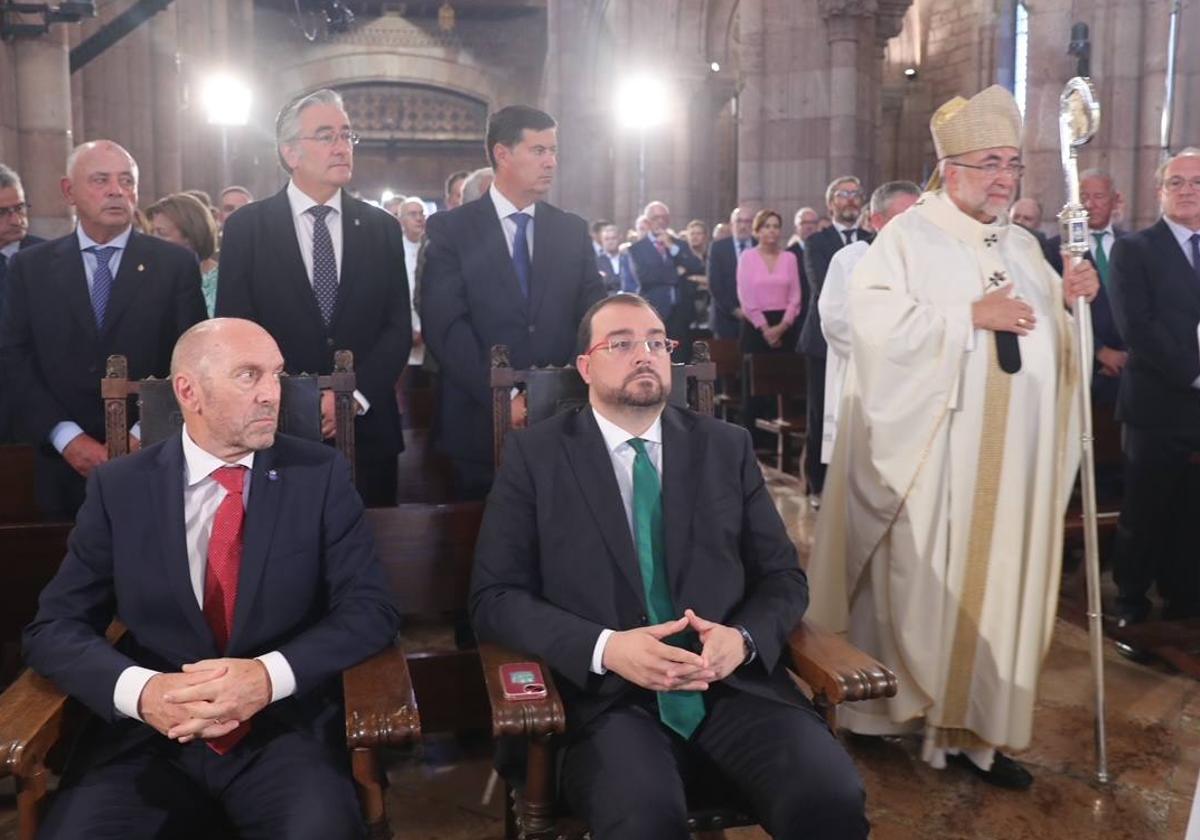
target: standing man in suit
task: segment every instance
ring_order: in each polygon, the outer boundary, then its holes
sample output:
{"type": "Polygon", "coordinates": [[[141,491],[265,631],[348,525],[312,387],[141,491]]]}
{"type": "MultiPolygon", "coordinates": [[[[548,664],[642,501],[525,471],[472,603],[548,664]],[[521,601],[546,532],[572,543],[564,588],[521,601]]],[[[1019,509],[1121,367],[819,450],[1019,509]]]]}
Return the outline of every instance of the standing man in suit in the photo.
{"type": "Polygon", "coordinates": [[[804,243],[807,238],[818,231],[818,214],[813,208],[805,206],[797,210],[793,220],[794,232],[788,243],[786,250],[790,251],[796,258],[798,265],[802,296],[802,304],[799,318],[800,324],[804,322],[810,300],[810,289],[805,269],[804,248],[804,243]]]}
{"type": "MultiPolygon", "coordinates": [[[[343,189],[352,177],[353,148],[358,138],[351,128],[339,94],[324,88],[293,102],[281,110],[275,127],[279,159],[290,177],[287,187],[268,199],[245,206],[230,218],[225,226],[216,309],[217,316],[246,318],[262,324],[280,345],[290,373],[330,374],[335,350],[352,350],[356,376],[356,484],[367,506],[391,506],[396,503],[397,457],[404,447],[395,387],[413,346],[410,304],[402,229],[386,211],[353,198],[343,189]]],[[[322,394],[322,426],[327,439],[336,433],[333,391],[322,394]]]]}
{"type": "Polygon", "coordinates": [[[804,272],[810,291],[797,351],[805,355],[807,380],[806,426],[809,431],[805,448],[805,472],[810,503],[817,508],[824,483],[825,467],[820,458],[821,451],[819,430],[823,427],[827,345],[823,334],[818,303],[827,271],[834,254],[843,247],[857,241],[870,242],[874,236],[856,226],[862,207],[864,196],[861,182],[856,176],[843,176],[834,179],[827,187],[826,199],[832,225],[810,236],[804,243],[804,272]]]}
{"type": "Polygon", "coordinates": [[[17,252],[8,265],[6,306],[0,326],[0,364],[6,389],[21,396],[20,411],[14,411],[18,437],[36,446],[35,499],[45,518],[72,520],[84,498],[85,479],[92,469],[106,460],[105,421],[100,386],[109,354],[122,354],[128,359],[130,379],[166,375],[173,343],[189,327],[207,316],[196,255],[183,247],[133,231],[132,224],[137,203],[138,166],[126,150],[109,140],[84,143],[70,154],[61,187],[66,202],[74,207],[79,223],[72,234],[17,252]]]}
{"type": "MultiPolygon", "coordinates": [[[[0,322],[2,322],[5,305],[7,265],[17,251],[44,241],[41,237],[28,234],[28,204],[25,199],[22,183],[17,172],[0,162],[0,322]]],[[[7,387],[0,383],[0,444],[14,442],[13,420],[14,400],[7,387]]]]}
{"type": "Polygon", "coordinates": [[[1042,204],[1032,197],[1023,197],[1014,202],[1009,213],[1009,221],[1026,229],[1035,236],[1048,263],[1061,274],[1062,270],[1062,258],[1057,248],[1041,229],[1043,216],[1042,204]]]}
{"type": "Polygon", "coordinates": [[[609,223],[600,232],[601,252],[597,259],[597,265],[606,293],[611,295],[622,291],[636,292],[637,286],[627,249],[622,250],[621,233],[615,224],[609,223]]]}
{"type": "Polygon", "coordinates": [[[643,214],[647,222],[648,234],[630,247],[629,252],[639,284],[640,293],[662,314],[670,337],[679,343],[674,356],[674,361],[686,361],[690,356],[690,329],[694,311],[693,285],[688,278],[692,275],[705,273],[705,265],[694,254],[685,241],[674,236],[670,229],[670,209],[662,201],[652,201],[646,207],[643,214]]]}
{"type": "MultiPolygon", "coordinates": [[[[1080,199],[1089,216],[1089,250],[1085,258],[1095,265],[1101,280],[1100,292],[1091,304],[1095,354],[1091,391],[1094,408],[1111,411],[1117,402],[1120,378],[1128,360],[1128,352],[1114,319],[1109,291],[1111,284],[1111,252],[1116,240],[1127,235],[1127,231],[1113,225],[1113,211],[1120,198],[1109,173],[1098,169],[1084,171],[1080,179],[1080,199]]],[[[1048,240],[1047,251],[1055,257],[1052,263],[1062,274],[1061,235],[1048,240]]]]}
{"type": "Polygon", "coordinates": [[[493,475],[490,357],[493,345],[507,345],[513,368],[567,364],[571,357],[574,333],[586,308],[605,295],[586,221],[545,202],[557,167],[557,140],[555,119],[540,110],[520,105],[501,109],[488,118],[487,153],[496,175],[485,196],[452,211],[433,215],[427,226],[428,245],[423,277],[421,311],[425,340],[441,367],[437,438],[440,450],[453,460],[456,496],[466,499],[486,497],[493,475]]]}
{"type": "Polygon", "coordinates": [[[1200,548],[1190,527],[1200,504],[1188,475],[1190,458],[1200,451],[1200,271],[1200,148],[1187,148],[1160,167],[1156,176],[1163,218],[1149,228],[1117,240],[1111,251],[1109,288],[1116,324],[1128,347],[1128,360],[1120,384],[1117,419],[1124,423],[1125,493],[1117,531],[1114,577],[1118,587],[1115,617],[1121,626],[1146,620],[1150,607],[1146,594],[1157,573],[1159,591],[1166,601],[1164,619],[1200,616],[1200,588],[1197,565],[1200,548]]]}
{"type": "Polygon", "coordinates": [[[232,185],[223,189],[219,195],[219,202],[217,223],[219,227],[223,229],[225,223],[232,213],[244,206],[254,201],[253,194],[245,187],[238,185],[232,185]]]}
{"type": "Polygon", "coordinates": [[[419,275],[422,264],[425,241],[426,216],[424,203],[418,196],[411,196],[403,199],[397,208],[397,216],[402,229],[406,273],[410,298],[410,312],[413,340],[408,361],[408,365],[421,366],[424,360],[424,347],[417,304],[419,299],[419,275]]]}
{"type": "Polygon", "coordinates": [[[596,840],[687,840],[684,779],[699,767],[716,767],[731,781],[770,834],[778,840],[866,838],[863,787],[848,756],[788,676],[781,660],[788,635],[808,607],[807,583],[793,545],[769,496],[746,430],[669,405],[671,340],[653,307],[637,296],[618,295],[594,305],[579,326],[577,368],[589,387],[589,407],[563,413],[511,436],[482,522],[471,586],[472,618],[478,637],[545,658],[559,682],[568,722],[561,785],[572,810],[584,817],[596,840]]]}
{"type": "Polygon", "coordinates": [[[62,567],[40,595],[38,613],[24,633],[23,649],[30,665],[97,715],[77,746],[39,838],[213,837],[209,820],[216,805],[241,837],[348,838],[365,836],[346,757],[340,673],[391,644],[399,622],[346,462],[333,448],[276,434],[283,361],[276,344],[261,327],[243,320],[217,319],[198,324],[181,337],[171,361],[171,382],[185,422],[181,434],[94,470],[62,567]],[[118,615],[127,630],[115,647],[105,639],[106,628],[118,615]]]}
{"type": "Polygon", "coordinates": [[[736,207],[730,215],[730,226],[734,235],[723,239],[714,240],[710,247],[707,268],[712,303],[710,325],[715,338],[738,340],[740,335],[740,325],[743,318],[737,294],[737,264],[743,253],[758,244],[751,231],[754,215],[748,208],[736,207]]]}
{"type": "Polygon", "coordinates": [[[465,182],[471,173],[466,170],[459,170],[452,173],[447,177],[444,187],[444,209],[453,209],[463,204],[463,190],[465,182]]]}

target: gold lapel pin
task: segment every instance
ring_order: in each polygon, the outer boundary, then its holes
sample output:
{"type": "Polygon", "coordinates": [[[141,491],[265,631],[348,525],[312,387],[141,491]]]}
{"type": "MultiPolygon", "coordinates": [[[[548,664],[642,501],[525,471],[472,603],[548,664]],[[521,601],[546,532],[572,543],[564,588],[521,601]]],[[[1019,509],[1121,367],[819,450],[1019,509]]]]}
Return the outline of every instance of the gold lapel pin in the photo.
{"type": "Polygon", "coordinates": [[[355,218],[354,220],[354,224],[355,226],[359,226],[360,224],[360,220],[359,218],[355,218]]]}
{"type": "Polygon", "coordinates": [[[144,272],[145,268],[144,264],[140,264],[136,267],[139,272],[144,272]]]}

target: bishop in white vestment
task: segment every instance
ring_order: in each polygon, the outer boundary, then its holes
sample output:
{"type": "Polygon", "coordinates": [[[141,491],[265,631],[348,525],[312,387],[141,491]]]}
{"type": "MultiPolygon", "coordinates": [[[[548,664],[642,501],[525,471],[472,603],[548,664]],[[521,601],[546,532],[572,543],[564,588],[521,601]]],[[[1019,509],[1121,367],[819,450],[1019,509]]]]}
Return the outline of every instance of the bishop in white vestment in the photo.
{"type": "Polygon", "coordinates": [[[1078,386],[1074,328],[1064,303],[1075,295],[1094,297],[1099,283],[1090,265],[1074,266],[1061,281],[1045,261],[1035,237],[1006,220],[1023,168],[1020,161],[1021,117],[1011,94],[996,85],[970,100],[956,98],[938,110],[931,121],[942,182],[886,226],[859,263],[850,281],[851,345],[836,440],[808,574],[812,596],[809,616],[880,659],[898,674],[898,695],[840,711],[840,723],[861,735],[918,734],[926,761],[939,768],[953,754],[990,782],[1013,788],[1028,787],[1033,778],[999,749],[1022,749],[1030,743],[1037,681],[1056,613],[1064,515],[1079,461],[1075,390],[1078,386]],[[1016,346],[1020,369],[1010,373],[999,366],[997,340],[1016,346]]]}

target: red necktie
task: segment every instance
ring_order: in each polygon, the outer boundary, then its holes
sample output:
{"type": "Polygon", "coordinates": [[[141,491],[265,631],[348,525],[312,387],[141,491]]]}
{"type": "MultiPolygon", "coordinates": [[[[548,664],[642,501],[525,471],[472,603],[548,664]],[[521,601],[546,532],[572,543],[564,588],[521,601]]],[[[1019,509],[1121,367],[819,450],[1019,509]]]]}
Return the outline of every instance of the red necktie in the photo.
{"type": "Polygon", "coordinates": [[[654,243],[656,248],[662,259],[666,260],[667,256],[667,250],[664,244],[659,240],[655,238],[654,243]]]}
{"type": "MultiPolygon", "coordinates": [[[[224,654],[232,631],[242,553],[244,522],[243,486],[247,469],[242,466],[226,466],[213,471],[212,476],[226,491],[214,517],[209,544],[205,576],[203,613],[212,631],[219,653],[224,654]]],[[[250,724],[245,722],[232,732],[222,737],[207,740],[208,746],[220,755],[234,747],[249,732],[250,724]]]]}

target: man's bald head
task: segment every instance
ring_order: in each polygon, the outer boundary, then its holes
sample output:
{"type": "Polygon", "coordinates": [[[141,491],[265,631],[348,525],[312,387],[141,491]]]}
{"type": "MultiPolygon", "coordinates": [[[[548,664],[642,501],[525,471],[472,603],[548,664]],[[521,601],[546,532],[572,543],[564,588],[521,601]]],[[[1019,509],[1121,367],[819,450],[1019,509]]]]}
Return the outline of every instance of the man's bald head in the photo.
{"type": "Polygon", "coordinates": [[[171,360],[171,380],[188,432],[194,441],[210,453],[231,463],[249,452],[269,447],[273,444],[277,426],[283,358],[274,339],[259,325],[251,321],[231,318],[218,318],[200,322],[185,332],[176,343],[171,360]]]}
{"type": "Polygon", "coordinates": [[[67,160],[67,172],[59,184],[66,203],[74,207],[85,233],[98,244],[104,244],[122,233],[131,226],[138,201],[138,165],[126,149],[111,140],[97,140],[82,144],[73,150],[67,160]]]}
{"type": "Polygon", "coordinates": [[[1042,222],[1043,210],[1039,202],[1030,197],[1023,197],[1014,203],[1010,209],[1010,221],[1031,231],[1039,230],[1042,222]]]}

